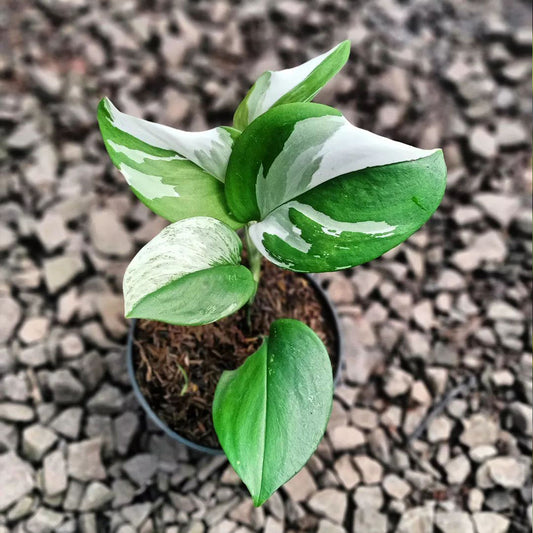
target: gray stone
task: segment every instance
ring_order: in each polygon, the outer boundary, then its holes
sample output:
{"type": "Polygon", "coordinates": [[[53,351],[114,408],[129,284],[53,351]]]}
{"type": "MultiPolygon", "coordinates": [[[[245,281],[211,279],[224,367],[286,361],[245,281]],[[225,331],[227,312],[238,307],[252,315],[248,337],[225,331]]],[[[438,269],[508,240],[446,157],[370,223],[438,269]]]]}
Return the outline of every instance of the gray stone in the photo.
{"type": "Polygon", "coordinates": [[[89,223],[89,232],[91,240],[96,250],[105,255],[121,257],[128,257],[133,250],[130,236],[118,218],[115,212],[109,209],[95,211],[90,214],[89,223]]]}
{"type": "Polygon", "coordinates": [[[101,452],[102,442],[100,438],[96,438],[70,444],[68,447],[68,471],[70,476],[81,481],[100,480],[106,478],[106,473],[101,461],[101,452]]]}
{"type": "Polygon", "coordinates": [[[387,533],[387,529],[388,525],[387,516],[371,508],[363,508],[365,507],[356,509],[354,516],[354,531],[358,532],[359,531],[366,533],[387,533]]]}
{"type": "Polygon", "coordinates": [[[521,146],[527,143],[529,138],[529,133],[525,128],[523,124],[518,120],[503,118],[497,121],[497,137],[498,145],[503,148],[513,148],[521,146]]]}
{"type": "Polygon", "coordinates": [[[70,370],[60,369],[52,373],[49,378],[49,386],[52,392],[55,403],[60,405],[75,404],[79,403],[84,396],[85,390],[81,382],[71,374],[70,370]]]}
{"type": "Polygon", "coordinates": [[[481,207],[487,216],[496,221],[503,227],[506,228],[518,213],[521,202],[520,198],[516,196],[509,196],[504,194],[490,193],[479,193],[474,198],[474,202],[481,207]]]}
{"type": "Polygon", "coordinates": [[[68,236],[63,219],[60,215],[49,211],[35,226],[36,233],[41,243],[47,252],[52,252],[67,241],[68,236]]]}
{"type": "Polygon", "coordinates": [[[22,404],[8,402],[0,403],[0,419],[6,420],[12,422],[29,422],[33,420],[35,416],[35,414],[32,408],[26,405],[22,404]]]}
{"type": "Polygon", "coordinates": [[[364,445],[365,441],[364,434],[356,428],[351,426],[339,426],[327,431],[328,432],[330,440],[335,451],[340,452],[353,450],[360,446],[364,445]]]}
{"type": "Polygon", "coordinates": [[[286,483],[283,487],[285,491],[293,501],[298,502],[307,500],[311,495],[317,491],[317,487],[315,481],[306,466],[302,470],[286,483]]]}
{"type": "Polygon", "coordinates": [[[451,432],[453,428],[453,422],[446,416],[443,415],[432,419],[428,425],[427,433],[429,442],[433,443],[445,441],[449,439],[451,432]]]}
{"type": "Polygon", "coordinates": [[[497,143],[495,138],[484,126],[475,126],[469,137],[469,147],[474,154],[485,159],[491,159],[495,157],[497,153],[497,143]]]}
{"type": "Polygon", "coordinates": [[[140,486],[148,484],[158,468],[157,458],[151,454],[144,453],[142,454],[138,454],[132,457],[125,462],[122,467],[124,471],[133,482],[140,486]]]}
{"type": "Polygon", "coordinates": [[[517,489],[523,487],[528,475],[528,469],[526,465],[513,457],[497,457],[487,461],[486,464],[490,478],[498,485],[510,489],[517,489]]]}
{"type": "Polygon", "coordinates": [[[464,512],[452,511],[454,512],[437,512],[435,518],[435,523],[439,531],[443,533],[474,533],[474,528],[470,517],[468,513],[464,512]]]}
{"type": "Polygon", "coordinates": [[[486,444],[494,444],[497,440],[499,431],[498,424],[489,416],[482,414],[475,414],[468,419],[464,420],[464,429],[460,436],[461,443],[470,448],[486,444]]]}
{"type": "Polygon", "coordinates": [[[109,414],[116,414],[122,412],[124,400],[121,391],[117,388],[105,382],[100,389],[91,397],[87,403],[87,406],[90,412],[104,415],[109,414]]]}
{"type": "Polygon", "coordinates": [[[60,95],[63,83],[62,77],[58,73],[51,69],[35,65],[31,67],[28,71],[31,80],[37,92],[49,98],[55,99],[60,95]]]}
{"type": "Polygon", "coordinates": [[[393,367],[388,369],[384,379],[384,391],[391,399],[406,394],[410,389],[413,382],[413,378],[410,374],[399,368],[393,367]]]}
{"type": "Polygon", "coordinates": [[[67,471],[66,462],[62,450],[56,450],[45,457],[43,464],[43,482],[44,490],[47,496],[52,497],[62,493],[67,489],[67,471]]]}
{"type": "Polygon", "coordinates": [[[48,360],[46,352],[42,343],[37,345],[33,345],[22,349],[18,352],[17,357],[18,361],[24,365],[34,368],[44,365],[48,360]]]}
{"type": "Polygon", "coordinates": [[[39,507],[33,516],[28,521],[25,526],[26,531],[29,533],[54,533],[64,520],[64,515],[45,507],[39,507]]]}
{"type": "Polygon", "coordinates": [[[384,478],[383,483],[383,487],[385,491],[390,497],[394,499],[401,500],[405,499],[411,492],[411,488],[409,484],[401,478],[394,474],[389,474],[384,478]]]}
{"type": "Polygon", "coordinates": [[[127,453],[139,427],[139,419],[137,415],[130,411],[126,411],[116,418],[114,419],[113,423],[115,447],[119,454],[124,455],[127,453]]]}
{"type": "Polygon", "coordinates": [[[521,311],[504,301],[499,300],[491,302],[486,315],[493,320],[516,321],[521,321],[525,318],[521,311]]]}
{"type": "Polygon", "coordinates": [[[70,439],[74,440],[78,438],[80,430],[83,411],[80,407],[71,407],[63,411],[51,422],[50,426],[53,430],[70,439]]]}
{"type": "Polygon", "coordinates": [[[124,507],[120,510],[122,515],[130,524],[136,528],[138,528],[143,524],[150,514],[152,510],[152,504],[149,502],[144,503],[136,504],[124,507]]]}
{"type": "Polygon", "coordinates": [[[25,496],[16,503],[9,511],[7,515],[8,522],[15,522],[24,518],[28,516],[33,511],[35,501],[33,497],[29,496],[25,496]]]}
{"type": "Polygon", "coordinates": [[[33,469],[29,464],[21,460],[15,453],[11,451],[0,455],[0,486],[3,490],[0,490],[0,511],[5,511],[14,503],[28,494],[33,490],[35,483],[33,469]]]}
{"type": "Polygon", "coordinates": [[[461,454],[456,457],[452,459],[446,464],[445,469],[447,476],[447,480],[449,484],[454,485],[462,485],[470,473],[471,469],[470,463],[467,457],[461,454]]]}
{"type": "Polygon", "coordinates": [[[379,486],[358,486],[354,494],[354,500],[356,504],[357,508],[380,510],[382,508],[384,501],[383,492],[379,486]]]}
{"type": "Polygon", "coordinates": [[[29,393],[29,388],[26,373],[20,372],[17,374],[8,374],[0,381],[0,390],[3,390],[7,399],[16,402],[24,402],[28,399],[29,393]]]}
{"type": "Polygon", "coordinates": [[[415,507],[408,510],[402,514],[401,518],[396,530],[396,533],[433,533],[434,511],[433,505],[427,505],[423,507],[415,507]]]}
{"type": "Polygon", "coordinates": [[[29,345],[44,340],[49,331],[50,321],[47,317],[30,317],[24,321],[18,332],[19,339],[24,343],[29,345]]]}
{"type": "Polygon", "coordinates": [[[508,405],[508,412],[510,416],[513,428],[530,437],[533,435],[533,412],[531,406],[527,404],[516,401],[508,405]]]}
{"type": "Polygon", "coordinates": [[[338,490],[331,488],[326,488],[314,494],[308,502],[308,504],[312,511],[321,516],[323,516],[338,524],[342,524],[345,516],[347,504],[347,498],[346,494],[338,490]]]}
{"type": "Polygon", "coordinates": [[[14,331],[22,316],[22,312],[20,306],[17,301],[8,296],[0,296],[0,343],[5,343],[10,339],[14,331]]]}
{"type": "Polygon", "coordinates": [[[349,454],[345,454],[335,461],[334,468],[337,475],[344,487],[348,490],[353,489],[360,481],[360,476],[354,467],[349,454]]]}
{"type": "Polygon", "coordinates": [[[0,422],[0,452],[12,450],[15,451],[17,448],[19,435],[17,429],[14,425],[11,425],[0,422]]]}
{"type": "Polygon", "coordinates": [[[70,253],[65,255],[45,260],[44,263],[44,273],[46,285],[49,293],[54,294],[69,284],[74,278],[85,270],[85,265],[80,255],[70,253]]]}
{"type": "Polygon", "coordinates": [[[342,526],[325,519],[321,519],[319,523],[317,533],[346,533],[346,530],[342,526]]]}
{"type": "Polygon", "coordinates": [[[104,484],[98,481],[92,481],[87,487],[80,504],[80,511],[84,512],[97,510],[103,507],[113,499],[113,492],[104,484]]]}
{"type": "Polygon", "coordinates": [[[510,523],[509,519],[504,516],[491,512],[479,512],[473,514],[473,519],[476,529],[476,533],[505,533],[509,530],[510,523]]]}
{"type": "Polygon", "coordinates": [[[42,136],[36,123],[28,121],[20,124],[7,139],[6,143],[8,147],[13,150],[26,150],[37,143],[41,138],[42,136]]]}
{"type": "Polygon", "coordinates": [[[23,432],[23,452],[25,456],[32,461],[39,461],[54,444],[57,440],[57,435],[49,429],[39,424],[35,424],[27,428],[23,432]]]}

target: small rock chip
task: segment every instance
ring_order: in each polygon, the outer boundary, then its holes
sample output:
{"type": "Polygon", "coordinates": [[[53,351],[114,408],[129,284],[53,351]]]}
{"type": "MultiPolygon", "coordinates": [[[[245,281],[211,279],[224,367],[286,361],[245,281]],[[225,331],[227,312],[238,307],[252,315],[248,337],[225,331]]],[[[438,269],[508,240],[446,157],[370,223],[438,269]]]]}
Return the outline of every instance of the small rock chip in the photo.
{"type": "Polygon", "coordinates": [[[448,483],[454,485],[461,485],[466,479],[470,473],[471,469],[470,463],[467,457],[461,454],[456,457],[452,459],[446,464],[445,469],[447,476],[448,483]]]}
{"type": "Polygon", "coordinates": [[[53,497],[64,492],[67,488],[67,473],[66,462],[62,450],[56,450],[45,457],[43,464],[43,480],[44,490],[47,496],[53,497]]]}
{"type": "Polygon", "coordinates": [[[499,514],[490,512],[479,512],[473,514],[473,519],[476,529],[476,533],[506,533],[510,527],[510,523],[509,519],[499,514]]]}
{"type": "Polygon", "coordinates": [[[334,467],[336,473],[341,482],[346,489],[349,490],[353,489],[360,481],[360,477],[358,473],[355,469],[352,462],[349,454],[344,454],[335,462],[334,467]]]}
{"type": "Polygon", "coordinates": [[[491,159],[496,156],[498,147],[497,144],[496,139],[484,126],[475,126],[469,137],[469,147],[473,154],[485,159],[491,159]]]}
{"type": "Polygon", "coordinates": [[[381,513],[374,509],[370,508],[366,508],[359,508],[355,511],[353,531],[368,533],[387,533],[388,524],[386,515],[381,513]]]}
{"type": "Polygon", "coordinates": [[[23,453],[30,461],[39,461],[45,454],[55,443],[57,440],[57,435],[49,429],[39,424],[36,424],[26,428],[23,432],[23,453]]]}
{"type": "Polygon", "coordinates": [[[464,429],[460,436],[461,443],[470,448],[486,444],[494,444],[498,438],[499,428],[497,423],[489,416],[482,414],[476,414],[464,421],[464,429]]]}
{"type": "Polygon", "coordinates": [[[58,415],[52,422],[50,426],[53,430],[66,437],[74,440],[78,438],[80,430],[83,411],[80,407],[73,407],[65,410],[58,415]]]}
{"type": "Polygon", "coordinates": [[[33,469],[29,464],[23,461],[13,452],[8,452],[0,455],[0,511],[6,511],[11,505],[31,492],[34,487],[35,482],[33,469]]]}
{"type": "Polygon", "coordinates": [[[334,428],[328,433],[333,447],[337,452],[341,452],[355,449],[365,443],[365,438],[363,433],[355,427],[349,426],[339,426],[334,428]]]}
{"type": "Polygon", "coordinates": [[[94,481],[89,484],[82,498],[80,505],[79,510],[83,512],[94,511],[100,509],[113,499],[113,492],[104,484],[98,481],[94,481]]]}
{"type": "Polygon", "coordinates": [[[0,343],[5,343],[10,339],[15,329],[21,318],[22,314],[20,306],[17,301],[7,296],[2,296],[0,299],[0,343]]]}
{"type": "Polygon", "coordinates": [[[152,505],[149,501],[145,503],[142,503],[131,505],[124,507],[120,511],[122,515],[130,524],[136,528],[138,528],[143,524],[150,514],[152,510],[152,505]]]}
{"type": "Polygon", "coordinates": [[[103,209],[91,213],[89,221],[89,233],[92,242],[97,251],[105,255],[124,257],[128,257],[131,253],[133,249],[130,235],[126,230],[118,218],[115,212],[109,209],[103,209]]]}
{"type": "Polygon", "coordinates": [[[44,275],[47,288],[50,294],[54,294],[66,286],[79,274],[85,271],[85,265],[81,256],[77,254],[70,253],[65,255],[45,260],[44,263],[44,275]]]}
{"type": "Polygon", "coordinates": [[[401,500],[405,499],[411,492],[411,488],[409,484],[404,480],[398,476],[394,474],[388,474],[384,479],[383,483],[383,487],[389,496],[394,499],[401,500]]]}
{"type": "Polygon", "coordinates": [[[429,442],[433,443],[445,441],[449,439],[451,432],[453,428],[453,424],[451,420],[447,417],[445,415],[434,418],[428,425],[427,433],[429,442]]]}
{"type": "Polygon", "coordinates": [[[35,414],[32,408],[26,405],[22,404],[8,402],[0,403],[0,419],[6,420],[12,422],[29,422],[33,420],[35,416],[35,414]]]}
{"type": "Polygon", "coordinates": [[[56,213],[48,212],[43,219],[38,222],[35,227],[36,233],[41,243],[47,252],[51,252],[63,244],[64,244],[68,237],[64,223],[63,218],[56,213]]]}
{"type": "Polygon", "coordinates": [[[41,341],[45,338],[48,333],[50,322],[48,318],[44,317],[32,317],[25,320],[18,333],[19,340],[28,345],[41,341]]]}
{"type": "Polygon", "coordinates": [[[453,511],[455,512],[437,512],[435,518],[435,523],[438,529],[443,533],[474,533],[474,529],[469,513],[453,511]]]}
{"type": "Polygon", "coordinates": [[[503,194],[487,193],[479,193],[474,198],[474,202],[482,208],[486,215],[500,224],[504,228],[508,227],[510,223],[518,213],[521,202],[520,198],[516,196],[508,196],[503,194]]]}
{"type": "Polygon", "coordinates": [[[343,527],[328,520],[322,519],[319,523],[317,533],[346,533],[346,531],[343,527]]]}
{"type": "Polygon", "coordinates": [[[124,463],[122,467],[124,471],[133,482],[140,486],[143,486],[149,483],[151,479],[157,470],[158,466],[157,459],[154,455],[145,453],[146,454],[139,454],[134,456],[124,463]]]}
{"type": "Polygon", "coordinates": [[[318,492],[312,496],[308,503],[309,507],[316,513],[327,518],[336,523],[341,524],[343,523],[347,505],[347,498],[346,494],[338,490],[331,488],[327,488],[318,492]]]}
{"type": "Polygon", "coordinates": [[[139,419],[137,415],[130,411],[126,411],[116,418],[114,419],[113,424],[115,439],[114,438],[116,450],[119,454],[124,455],[127,453],[139,427],[139,419]]]}
{"type": "Polygon", "coordinates": [[[360,473],[363,481],[366,484],[371,484],[380,483],[382,479],[383,475],[383,469],[381,465],[376,461],[370,457],[361,455],[354,458],[354,462],[356,467],[360,473]]]}
{"type": "Polygon", "coordinates": [[[68,471],[70,476],[80,481],[100,480],[106,478],[106,473],[101,460],[102,439],[96,438],[70,444],[68,447],[68,471]]]}
{"type": "Polygon", "coordinates": [[[121,412],[123,408],[124,400],[122,393],[119,389],[105,382],[100,389],[90,398],[87,404],[88,410],[93,413],[100,414],[116,414],[121,412]]]}
{"type": "Polygon", "coordinates": [[[84,396],[85,390],[81,382],[71,374],[70,370],[61,369],[52,373],[49,378],[49,386],[52,392],[55,403],[60,405],[71,404],[78,404],[84,396]]]}
{"type": "Polygon", "coordinates": [[[283,487],[292,501],[297,502],[305,501],[313,494],[317,491],[317,486],[307,467],[304,467],[303,469],[286,483],[283,487]]]}
{"type": "Polygon", "coordinates": [[[365,508],[379,510],[383,505],[384,501],[383,492],[379,486],[361,486],[356,489],[354,496],[354,500],[358,508],[365,508]]]}
{"type": "Polygon", "coordinates": [[[410,509],[403,513],[400,521],[396,529],[396,533],[433,533],[434,529],[433,527],[434,519],[434,509],[433,505],[427,505],[423,507],[417,507],[410,509]]]}
{"type": "Polygon", "coordinates": [[[62,513],[57,512],[45,507],[39,507],[32,517],[26,522],[25,528],[28,533],[51,533],[57,531],[60,525],[63,521],[65,517],[62,513]]]}
{"type": "Polygon", "coordinates": [[[406,394],[410,389],[413,382],[413,377],[405,371],[399,368],[392,367],[387,370],[384,380],[385,381],[384,388],[385,393],[391,398],[394,398],[406,394]]]}
{"type": "Polygon", "coordinates": [[[487,461],[486,466],[487,466],[489,475],[496,484],[509,489],[518,489],[522,487],[526,481],[528,472],[526,466],[513,457],[497,457],[487,461]]]}

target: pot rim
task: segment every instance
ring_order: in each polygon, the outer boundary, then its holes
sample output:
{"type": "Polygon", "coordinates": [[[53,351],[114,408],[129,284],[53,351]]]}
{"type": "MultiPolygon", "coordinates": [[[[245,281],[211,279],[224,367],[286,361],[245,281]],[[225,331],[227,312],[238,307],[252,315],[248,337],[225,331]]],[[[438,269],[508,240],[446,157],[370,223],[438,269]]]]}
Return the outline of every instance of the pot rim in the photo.
{"type": "MultiPolygon", "coordinates": [[[[141,391],[135,376],[135,371],[133,363],[133,343],[135,330],[137,319],[131,319],[128,335],[126,356],[128,373],[135,397],[138,401],[152,422],[171,438],[181,443],[194,450],[211,455],[225,455],[222,449],[209,447],[198,444],[182,436],[178,433],[170,428],[153,410],[141,391]]],[[[308,280],[317,293],[324,307],[333,328],[335,338],[337,357],[337,366],[334,378],[334,387],[338,384],[344,363],[343,339],[341,332],[339,318],[334,306],[319,281],[308,274],[302,273],[298,273],[308,280]]]]}

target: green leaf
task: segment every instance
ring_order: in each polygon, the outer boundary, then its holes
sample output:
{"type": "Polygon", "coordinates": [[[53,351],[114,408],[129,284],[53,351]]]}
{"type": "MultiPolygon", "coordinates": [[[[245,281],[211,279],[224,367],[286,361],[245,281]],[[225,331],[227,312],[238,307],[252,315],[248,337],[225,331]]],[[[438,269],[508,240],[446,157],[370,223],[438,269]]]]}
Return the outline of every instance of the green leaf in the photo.
{"type": "Polygon", "coordinates": [[[231,464],[248,488],[256,506],[261,505],[283,484],[296,474],[306,463],[318,445],[325,431],[332,407],[333,387],[332,368],[326,349],[315,333],[303,323],[290,319],[280,319],[271,324],[270,335],[258,351],[247,359],[237,370],[224,372],[217,386],[213,406],[213,420],[219,440],[231,464]]]}
{"type": "Polygon", "coordinates": [[[279,266],[302,272],[318,272],[345,269],[376,258],[403,241],[423,225],[438,207],[445,190],[446,168],[441,150],[423,150],[384,138],[353,126],[335,110],[318,104],[305,103],[282,105],[267,112],[251,124],[236,141],[228,166],[226,181],[226,194],[230,208],[240,221],[259,221],[250,228],[249,233],[254,243],[264,256],[279,266]]]}
{"type": "Polygon", "coordinates": [[[108,99],[104,97],[98,106],[98,120],[105,145],[112,161],[121,172],[137,197],[153,211],[172,222],[195,216],[212,216],[235,228],[241,225],[229,214],[224,192],[224,177],[234,138],[239,134],[232,128],[220,128],[198,133],[189,133],[127,115],[118,111],[108,99]]]}
{"type": "Polygon", "coordinates": [[[195,217],[182,220],[169,225],[138,252],[129,265],[124,276],[123,287],[125,303],[125,313],[128,318],[143,318],[181,325],[199,325],[213,322],[234,312],[246,303],[255,289],[255,284],[251,272],[239,263],[242,244],[236,233],[224,223],[210,217],[195,217]]]}
{"type": "Polygon", "coordinates": [[[344,41],[329,51],[306,62],[296,67],[279,71],[268,71],[262,74],[249,91],[235,112],[234,123],[236,128],[243,130],[254,120],[273,106],[289,103],[310,101],[344,65],[349,57],[350,49],[350,41],[344,41]]]}

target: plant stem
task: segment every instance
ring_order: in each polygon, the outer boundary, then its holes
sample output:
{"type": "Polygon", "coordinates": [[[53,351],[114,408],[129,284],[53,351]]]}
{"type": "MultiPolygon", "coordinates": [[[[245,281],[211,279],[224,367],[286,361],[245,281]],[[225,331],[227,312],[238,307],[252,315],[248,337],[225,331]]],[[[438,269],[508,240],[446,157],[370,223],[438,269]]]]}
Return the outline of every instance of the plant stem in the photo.
{"type": "Polygon", "coordinates": [[[261,273],[261,267],[262,257],[259,251],[253,242],[249,234],[249,228],[248,224],[245,228],[245,243],[247,251],[248,257],[249,266],[252,273],[255,284],[255,289],[248,302],[249,308],[253,303],[258,287],[260,279],[261,273]]]}

